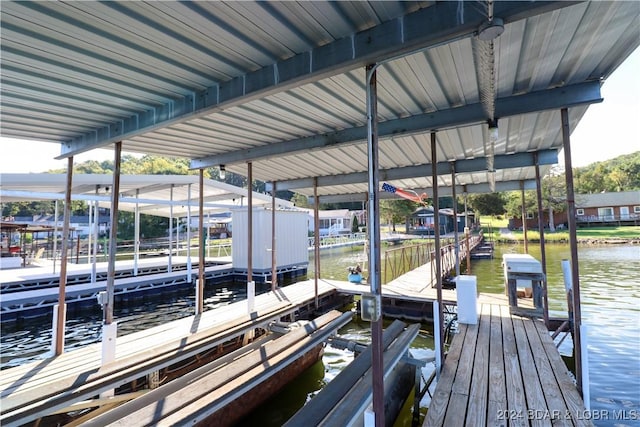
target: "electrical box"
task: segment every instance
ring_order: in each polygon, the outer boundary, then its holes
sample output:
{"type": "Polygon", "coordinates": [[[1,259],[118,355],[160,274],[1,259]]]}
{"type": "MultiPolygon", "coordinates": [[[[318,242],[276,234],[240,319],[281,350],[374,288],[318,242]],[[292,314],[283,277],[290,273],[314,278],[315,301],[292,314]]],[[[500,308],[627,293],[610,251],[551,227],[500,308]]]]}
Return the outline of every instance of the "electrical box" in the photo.
{"type": "Polygon", "coordinates": [[[381,307],[381,296],[369,293],[370,294],[363,294],[361,297],[361,316],[362,320],[369,321],[378,321],[381,317],[382,308],[381,307]]]}

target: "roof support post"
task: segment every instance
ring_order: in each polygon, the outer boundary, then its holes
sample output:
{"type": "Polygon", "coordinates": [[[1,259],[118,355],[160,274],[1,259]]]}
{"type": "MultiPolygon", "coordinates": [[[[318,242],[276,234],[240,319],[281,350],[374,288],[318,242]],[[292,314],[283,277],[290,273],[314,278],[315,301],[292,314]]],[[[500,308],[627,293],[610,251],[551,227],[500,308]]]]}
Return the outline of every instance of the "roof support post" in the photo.
{"type": "MultiPolygon", "coordinates": [[[[91,279],[91,283],[95,283],[97,276],[97,266],[98,246],[99,226],[100,224],[99,219],[99,215],[98,200],[89,202],[92,210],[94,211],[93,218],[92,230],[93,238],[93,251],[92,264],[91,279]]],[[[96,184],[95,194],[97,198],[100,186],[96,184]]]]}
{"type": "Polygon", "coordinates": [[[272,189],[271,196],[272,194],[271,205],[272,212],[271,225],[272,239],[271,258],[272,266],[271,289],[273,291],[275,291],[278,285],[277,281],[276,250],[276,206],[275,202],[276,196],[276,183],[275,180],[272,184],[272,189]]]}
{"type": "Polygon", "coordinates": [[[433,205],[434,217],[433,221],[434,227],[434,243],[436,284],[438,307],[438,313],[434,313],[434,318],[437,314],[439,321],[438,325],[440,329],[439,334],[440,342],[436,344],[440,355],[440,360],[444,362],[444,321],[442,291],[441,249],[440,240],[439,208],[438,191],[437,157],[436,132],[431,132],[431,160],[433,199],[433,205]]]}
{"type": "Polygon", "coordinates": [[[169,212],[169,245],[168,268],[168,272],[171,273],[172,271],[172,265],[173,243],[173,229],[174,225],[173,214],[173,196],[174,184],[171,184],[170,191],[170,203],[171,201],[169,212]]]}
{"type": "Polygon", "coordinates": [[[458,215],[456,193],[456,173],[455,162],[451,162],[451,168],[452,190],[453,207],[454,225],[455,264],[455,271],[456,277],[460,275],[460,256],[459,245],[458,222],[458,215]]]}
{"type": "Polygon", "coordinates": [[[198,276],[197,284],[199,299],[197,302],[198,306],[198,313],[202,313],[204,309],[204,280],[205,258],[205,230],[207,230],[204,225],[204,216],[203,212],[204,204],[204,171],[201,167],[199,170],[199,242],[199,253],[198,276]]]}
{"type": "Polygon", "coordinates": [[[253,281],[252,275],[253,243],[253,185],[252,187],[253,179],[253,173],[252,162],[247,162],[247,167],[248,171],[247,175],[248,185],[248,190],[247,195],[248,199],[247,228],[247,235],[248,241],[247,246],[248,250],[247,263],[247,282],[249,283],[253,281]]]}
{"type": "Polygon", "coordinates": [[[138,276],[138,263],[139,259],[140,239],[140,214],[138,201],[139,197],[139,189],[136,189],[136,199],[134,215],[134,276],[138,276]]]}
{"type": "MultiPolygon", "coordinates": [[[[93,233],[93,226],[95,221],[94,216],[93,202],[89,201],[87,202],[88,212],[89,231],[87,235],[88,236],[87,249],[87,263],[93,264],[92,259],[93,259],[92,255],[93,233]]],[[[92,275],[91,279],[91,283],[95,283],[94,277],[92,275]]],[[[95,252],[94,255],[95,257],[95,252]]],[[[135,272],[135,267],[134,270],[135,272]]]]}
{"type": "Polygon", "coordinates": [[[52,273],[55,274],[56,270],[57,254],[58,226],[59,206],[57,198],[55,201],[54,214],[54,228],[53,251],[53,268],[52,273]]]}
{"type": "MultiPolygon", "coordinates": [[[[370,289],[381,312],[380,227],[379,202],[379,164],[378,141],[377,112],[377,64],[373,64],[366,67],[367,84],[366,89],[367,120],[368,176],[369,217],[367,226],[369,242],[369,273],[370,289]]],[[[384,403],[384,395],[382,325],[382,316],[376,318],[371,322],[372,350],[372,364],[373,408],[375,419],[375,427],[381,427],[385,426],[384,403]]]]}
{"type": "Polygon", "coordinates": [[[521,207],[522,223],[524,242],[524,253],[528,255],[528,247],[527,224],[527,219],[525,195],[525,190],[524,181],[520,181],[521,197],[521,207]]]}
{"type": "Polygon", "coordinates": [[[64,217],[61,247],[61,263],[59,285],[59,292],[55,334],[55,355],[61,355],[64,351],[65,322],[66,314],[66,289],[67,273],[68,243],[70,222],[71,210],[71,194],[73,170],[73,156],[68,158],[67,167],[67,179],[65,193],[65,201],[63,219],[64,217]]]}
{"type": "Polygon", "coordinates": [[[320,247],[319,224],[319,200],[317,190],[317,177],[314,177],[313,185],[314,195],[314,271],[315,304],[315,308],[319,309],[318,292],[318,283],[320,276],[320,247]]]}
{"type": "MultiPolygon", "coordinates": [[[[187,249],[187,279],[190,283],[192,280],[192,270],[191,247],[191,237],[192,239],[191,230],[191,209],[192,195],[191,191],[192,187],[192,184],[188,184],[187,189],[187,197],[188,201],[187,208],[187,227],[186,231],[187,249]]],[[[202,295],[199,295],[199,299],[203,297],[202,295]]]]}
{"type": "Polygon", "coordinates": [[[464,229],[466,245],[466,274],[469,275],[471,274],[471,258],[470,237],[470,233],[468,213],[468,197],[467,186],[465,185],[463,186],[464,198],[464,217],[465,225],[464,229]]]}
{"type": "Polygon", "coordinates": [[[573,180],[570,137],[570,130],[568,114],[568,110],[564,107],[561,111],[561,116],[565,172],[565,176],[567,191],[567,210],[570,244],[572,275],[574,329],[573,333],[576,379],[578,391],[583,394],[582,357],[581,323],[580,287],[578,254],[576,228],[575,199],[573,180]]]}
{"type": "Polygon", "coordinates": [[[110,219],[109,248],[108,265],[106,289],[107,293],[107,301],[104,308],[105,312],[104,324],[109,325],[113,323],[114,288],[115,280],[115,268],[117,248],[118,215],[119,193],[120,182],[122,142],[120,141],[115,143],[114,168],[112,185],[110,219]]]}
{"type": "Polygon", "coordinates": [[[544,275],[543,282],[543,318],[546,326],[549,327],[548,300],[548,287],[546,261],[546,253],[544,231],[544,211],[542,201],[542,192],[540,172],[537,153],[534,153],[535,165],[536,187],[538,214],[538,226],[540,237],[541,263],[542,269],[544,275]]]}

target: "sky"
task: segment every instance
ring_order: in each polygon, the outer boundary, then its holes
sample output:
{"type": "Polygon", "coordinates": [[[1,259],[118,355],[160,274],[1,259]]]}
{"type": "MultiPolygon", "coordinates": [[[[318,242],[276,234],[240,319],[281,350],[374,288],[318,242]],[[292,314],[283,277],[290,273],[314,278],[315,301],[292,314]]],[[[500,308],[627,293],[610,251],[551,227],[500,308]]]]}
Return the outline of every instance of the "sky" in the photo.
{"type": "MultiPolygon", "coordinates": [[[[590,106],[571,136],[572,160],[573,167],[581,167],[598,161],[602,161],[640,150],[640,63],[640,48],[637,48],[627,59],[604,83],[601,90],[604,101],[590,106]]],[[[66,169],[67,160],[54,160],[60,153],[59,144],[54,143],[27,141],[23,147],[20,140],[0,138],[0,146],[3,152],[0,158],[0,173],[30,173],[43,172],[53,169],[66,169]]],[[[87,160],[113,160],[113,151],[97,149],[74,157],[74,163],[80,163],[87,160]]],[[[559,162],[564,165],[564,155],[560,152],[559,162]]]]}

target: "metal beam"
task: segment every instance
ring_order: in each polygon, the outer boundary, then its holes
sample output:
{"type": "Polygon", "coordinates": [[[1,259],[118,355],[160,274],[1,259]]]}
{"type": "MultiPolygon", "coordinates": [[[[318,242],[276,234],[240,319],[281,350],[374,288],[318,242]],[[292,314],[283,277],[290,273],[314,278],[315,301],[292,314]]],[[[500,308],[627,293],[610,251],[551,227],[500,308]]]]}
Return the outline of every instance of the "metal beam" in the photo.
{"type": "MultiPolygon", "coordinates": [[[[552,165],[558,163],[558,152],[554,149],[535,152],[524,152],[512,154],[495,156],[494,163],[496,170],[534,166],[536,153],[538,156],[539,165],[552,165]]],[[[406,179],[424,176],[425,167],[430,168],[430,163],[399,168],[380,170],[380,180],[395,180],[406,179]]],[[[355,173],[317,177],[317,183],[318,187],[355,184],[367,182],[367,172],[355,172],[355,173]]],[[[456,174],[486,171],[486,159],[482,157],[473,159],[463,159],[455,162],[456,174]]],[[[278,181],[278,190],[293,190],[303,188],[313,188],[314,178],[304,178],[294,180],[278,181]]],[[[450,175],[450,162],[439,162],[436,166],[437,175],[450,175]]]]}
{"type": "MultiPolygon", "coordinates": [[[[474,35],[480,25],[486,21],[486,13],[473,2],[437,2],[428,7],[324,45],[312,49],[236,77],[229,81],[186,94],[151,110],[141,111],[126,118],[93,130],[62,144],[60,159],[173,125],[197,118],[253,100],[364,66],[369,63],[381,62],[474,35]]],[[[575,2],[552,1],[546,2],[531,2],[505,1],[494,4],[494,15],[503,19],[505,24],[569,6],[575,2]]]]}
{"type": "MultiPolygon", "coordinates": [[[[203,158],[191,160],[190,167],[195,169],[216,166],[222,164],[227,165],[250,160],[255,161],[260,159],[330,148],[338,146],[343,147],[365,141],[367,137],[367,126],[359,126],[335,132],[290,140],[203,158]]],[[[600,82],[594,81],[560,88],[551,89],[520,95],[501,98],[496,101],[496,117],[506,117],[549,110],[557,110],[562,108],[602,102],[600,82]]],[[[480,103],[413,116],[379,123],[379,139],[417,134],[433,130],[440,130],[473,123],[485,123],[486,116],[480,103]]]]}
{"type": "MultiPolygon", "coordinates": [[[[324,195],[318,196],[320,203],[329,203],[358,202],[365,201],[367,197],[367,192],[335,195],[324,195]]],[[[524,183],[525,190],[535,190],[535,180],[527,180],[523,181],[517,180],[512,181],[506,181],[496,182],[496,192],[511,191],[520,190],[520,182],[524,183]]],[[[463,186],[460,185],[456,186],[456,193],[464,192],[464,188],[469,193],[476,193],[480,194],[492,192],[488,183],[481,183],[479,184],[467,184],[463,186]]],[[[439,196],[451,196],[452,192],[451,187],[439,187],[439,196]]],[[[393,199],[398,197],[386,192],[379,192],[379,199],[393,199]]],[[[309,204],[315,203],[315,197],[311,196],[307,198],[309,204]]],[[[416,188],[416,192],[420,193],[425,191],[416,188]]]]}

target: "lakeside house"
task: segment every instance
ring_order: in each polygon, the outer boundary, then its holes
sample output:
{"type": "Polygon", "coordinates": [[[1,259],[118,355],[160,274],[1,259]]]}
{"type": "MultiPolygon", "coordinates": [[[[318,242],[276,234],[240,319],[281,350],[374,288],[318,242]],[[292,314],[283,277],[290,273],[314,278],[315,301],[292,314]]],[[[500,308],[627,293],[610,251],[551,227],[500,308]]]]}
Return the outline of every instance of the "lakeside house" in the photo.
{"type": "MultiPolygon", "coordinates": [[[[640,225],[640,191],[611,192],[588,194],[576,194],[575,201],[577,226],[582,227],[596,225],[610,225],[625,226],[640,225]]],[[[553,221],[556,227],[561,229],[567,227],[567,211],[557,212],[553,211],[553,221]]],[[[527,213],[527,229],[538,229],[538,216],[533,213],[527,213]]],[[[510,218],[509,223],[509,229],[522,229],[522,218],[510,218]]],[[[543,211],[543,222],[549,228],[550,219],[548,210],[543,211]]]]}
{"type": "MultiPolygon", "coordinates": [[[[407,234],[426,235],[430,235],[434,234],[434,211],[433,207],[422,207],[415,210],[406,220],[406,226],[407,234]]],[[[465,212],[458,212],[457,217],[457,222],[454,218],[454,213],[452,208],[444,208],[439,210],[439,218],[440,234],[446,234],[454,231],[454,224],[457,224],[458,232],[464,232],[465,224],[465,212]]],[[[467,212],[467,217],[471,227],[475,221],[475,215],[471,212],[467,212]]]]}
{"type": "MultiPolygon", "coordinates": [[[[366,211],[353,211],[346,209],[337,209],[335,210],[318,210],[319,222],[319,235],[323,237],[326,236],[335,236],[343,234],[348,234],[352,233],[352,228],[354,217],[358,219],[358,225],[363,226],[366,222],[366,211]]],[[[306,209],[309,216],[309,233],[313,234],[314,228],[314,209],[306,209]]]]}

